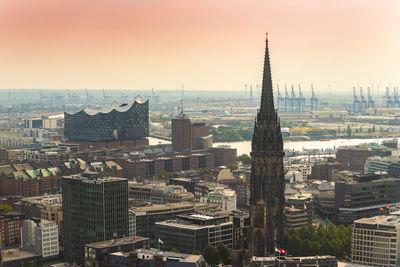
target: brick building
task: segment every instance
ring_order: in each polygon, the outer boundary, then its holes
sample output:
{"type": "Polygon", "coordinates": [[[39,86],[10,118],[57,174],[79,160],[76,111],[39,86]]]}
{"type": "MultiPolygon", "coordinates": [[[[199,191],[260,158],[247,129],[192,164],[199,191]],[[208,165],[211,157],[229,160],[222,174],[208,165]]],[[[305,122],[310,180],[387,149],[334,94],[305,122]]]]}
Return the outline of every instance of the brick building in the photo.
{"type": "Polygon", "coordinates": [[[0,228],[2,235],[1,234],[2,240],[2,244],[3,244],[7,247],[20,245],[21,243],[21,237],[20,230],[22,226],[25,219],[25,215],[23,213],[15,212],[10,212],[8,213],[2,213],[0,216],[0,228]]]}
{"type": "Polygon", "coordinates": [[[385,149],[385,147],[378,147],[379,149],[365,145],[367,146],[356,146],[342,147],[338,148],[336,155],[336,161],[340,163],[345,169],[353,171],[363,171],[365,163],[368,157],[376,155],[383,156],[387,156],[392,155],[390,151],[385,149]]]}
{"type": "Polygon", "coordinates": [[[131,178],[151,178],[155,175],[159,175],[166,171],[167,172],[177,172],[191,170],[195,170],[204,168],[209,169],[224,165],[225,166],[236,163],[236,149],[226,149],[212,148],[214,149],[200,150],[184,153],[175,153],[152,157],[144,157],[133,159],[114,159],[123,169],[124,177],[131,178]]]}

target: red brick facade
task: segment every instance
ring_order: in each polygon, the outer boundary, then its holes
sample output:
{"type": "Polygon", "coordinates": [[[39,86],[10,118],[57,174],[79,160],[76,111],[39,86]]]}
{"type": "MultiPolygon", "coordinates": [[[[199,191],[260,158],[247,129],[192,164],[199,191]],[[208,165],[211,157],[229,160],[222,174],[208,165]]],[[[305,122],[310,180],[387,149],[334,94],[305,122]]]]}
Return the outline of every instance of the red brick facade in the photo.
{"type": "Polygon", "coordinates": [[[25,219],[24,215],[20,213],[13,212],[11,213],[6,213],[2,215],[0,215],[0,228],[2,235],[2,244],[3,244],[7,247],[13,246],[20,245],[21,241],[20,230],[25,219]]]}

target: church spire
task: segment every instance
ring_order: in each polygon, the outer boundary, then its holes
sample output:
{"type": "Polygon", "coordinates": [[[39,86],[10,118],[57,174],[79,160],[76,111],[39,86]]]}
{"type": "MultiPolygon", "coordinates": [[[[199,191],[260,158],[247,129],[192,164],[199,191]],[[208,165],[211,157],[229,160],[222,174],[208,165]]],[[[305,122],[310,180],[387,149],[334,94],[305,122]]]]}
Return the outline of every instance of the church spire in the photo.
{"type": "Polygon", "coordinates": [[[249,246],[251,255],[263,257],[273,255],[276,247],[279,248],[283,244],[284,230],[283,222],[284,218],[283,208],[285,200],[284,195],[285,182],[284,177],[283,159],[284,155],[282,138],[279,119],[274,106],[270,62],[269,58],[268,39],[266,41],[261,101],[261,106],[257,114],[252,142],[252,150],[251,154],[252,160],[250,183],[251,198],[250,199],[250,242],[249,246]]]}
{"type": "Polygon", "coordinates": [[[263,78],[262,87],[261,102],[261,106],[260,110],[263,115],[267,115],[268,118],[275,113],[273,97],[273,91],[271,73],[270,60],[269,56],[268,39],[268,33],[266,33],[266,44],[264,62],[263,78]]]}

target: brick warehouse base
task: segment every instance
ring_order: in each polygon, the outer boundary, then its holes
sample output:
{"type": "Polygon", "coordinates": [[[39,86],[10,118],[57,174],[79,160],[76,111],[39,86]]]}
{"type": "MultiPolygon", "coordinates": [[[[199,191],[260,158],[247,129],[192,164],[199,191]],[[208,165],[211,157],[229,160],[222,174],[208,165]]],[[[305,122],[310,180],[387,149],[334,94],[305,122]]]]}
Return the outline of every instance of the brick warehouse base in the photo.
{"type": "Polygon", "coordinates": [[[141,139],[127,140],[119,140],[104,142],[97,142],[75,141],[67,141],[68,144],[75,144],[79,145],[79,151],[90,150],[94,150],[92,151],[103,149],[111,149],[116,148],[123,147],[129,150],[136,150],[135,148],[142,146],[149,145],[149,141],[146,137],[141,139]]]}

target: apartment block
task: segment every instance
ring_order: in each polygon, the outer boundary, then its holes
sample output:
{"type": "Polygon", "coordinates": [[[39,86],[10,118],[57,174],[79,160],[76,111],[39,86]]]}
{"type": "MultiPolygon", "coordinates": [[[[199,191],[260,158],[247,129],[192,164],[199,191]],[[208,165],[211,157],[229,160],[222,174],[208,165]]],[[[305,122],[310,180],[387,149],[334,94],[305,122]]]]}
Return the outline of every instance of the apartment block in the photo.
{"type": "Polygon", "coordinates": [[[369,266],[378,266],[383,267],[390,266],[399,266],[400,262],[400,215],[397,211],[397,214],[385,216],[385,215],[368,218],[359,219],[354,222],[352,230],[351,258],[353,263],[369,266]]]}

